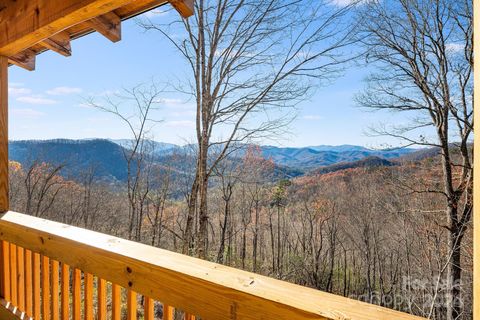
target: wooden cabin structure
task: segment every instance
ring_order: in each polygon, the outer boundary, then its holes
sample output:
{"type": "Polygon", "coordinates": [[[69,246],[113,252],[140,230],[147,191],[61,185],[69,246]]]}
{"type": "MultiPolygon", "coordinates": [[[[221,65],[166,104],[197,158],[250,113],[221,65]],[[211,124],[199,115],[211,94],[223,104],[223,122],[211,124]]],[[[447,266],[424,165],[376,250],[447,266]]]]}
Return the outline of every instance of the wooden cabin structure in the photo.
{"type": "MultiPolygon", "coordinates": [[[[0,0],[0,320],[29,319],[56,320],[60,319],[89,320],[121,319],[123,314],[128,320],[137,319],[137,309],[144,309],[144,320],[159,319],[154,313],[154,305],[162,304],[162,319],[172,320],[174,309],[182,310],[184,320],[203,319],[214,320],[273,319],[277,320],[328,319],[388,320],[397,319],[421,319],[407,314],[262,276],[99,233],[9,211],[8,192],[8,67],[12,65],[34,71],[36,55],[46,50],[52,50],[64,56],[71,55],[70,41],[95,31],[114,41],[121,39],[121,21],[164,4],[171,4],[185,19],[195,13],[193,0],[0,0]]],[[[475,276],[479,275],[478,246],[475,250],[475,276]]],[[[480,28],[476,22],[475,42],[480,43],[480,28]]],[[[480,19],[479,4],[475,3],[475,20],[480,19]]],[[[480,117],[479,98],[475,100],[475,113],[480,117]]],[[[475,208],[475,224],[479,218],[480,210],[475,208]]],[[[480,159],[480,149],[475,148],[475,159],[480,159]]],[[[479,72],[475,72],[475,83],[480,83],[479,72]]],[[[480,197],[476,182],[475,201],[480,197]]],[[[478,303],[475,303],[475,315],[479,316],[478,303]]],[[[480,176],[475,172],[475,181],[480,181],[480,176]]],[[[479,241],[477,226],[475,242],[479,241]]],[[[475,293],[480,289],[476,283],[475,293]]]]}

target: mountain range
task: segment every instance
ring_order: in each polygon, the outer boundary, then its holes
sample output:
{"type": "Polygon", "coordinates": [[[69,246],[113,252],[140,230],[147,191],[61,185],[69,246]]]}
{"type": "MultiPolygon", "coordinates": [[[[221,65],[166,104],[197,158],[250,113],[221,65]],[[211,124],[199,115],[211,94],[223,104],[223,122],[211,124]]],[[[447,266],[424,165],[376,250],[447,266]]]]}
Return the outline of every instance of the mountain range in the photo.
{"type": "MultiPolygon", "coordinates": [[[[45,162],[60,165],[65,165],[64,174],[75,177],[81,172],[93,167],[99,178],[123,181],[127,178],[126,163],[123,152],[131,146],[131,140],[113,140],[97,139],[75,140],[57,139],[55,140],[35,140],[9,141],[9,159],[20,163],[24,166],[28,166],[35,162],[45,162]]],[[[335,146],[321,145],[317,146],[295,148],[291,147],[259,146],[264,158],[272,160],[276,165],[276,176],[293,177],[311,173],[324,173],[359,166],[393,165],[395,160],[407,157],[415,158],[423,158],[422,154],[430,156],[431,152],[409,148],[393,150],[376,150],[354,145],[347,145],[335,146]]],[[[182,146],[161,142],[151,141],[151,149],[158,166],[167,167],[181,174],[188,173],[192,169],[194,162],[189,152],[191,145],[182,146]],[[178,161],[179,154],[190,159],[178,161]]],[[[233,157],[240,160],[245,151],[237,151],[233,157]]]]}

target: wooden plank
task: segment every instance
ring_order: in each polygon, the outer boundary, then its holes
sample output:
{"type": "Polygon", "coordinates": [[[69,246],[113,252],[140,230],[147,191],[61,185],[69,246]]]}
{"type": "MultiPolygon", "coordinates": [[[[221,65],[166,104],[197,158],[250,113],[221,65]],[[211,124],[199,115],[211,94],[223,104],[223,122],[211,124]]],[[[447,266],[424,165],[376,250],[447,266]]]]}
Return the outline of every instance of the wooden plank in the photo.
{"type": "Polygon", "coordinates": [[[137,295],[135,292],[131,290],[127,290],[127,320],[136,320],[137,318],[137,295]]]}
{"type": "Polygon", "coordinates": [[[134,291],[170,305],[178,306],[186,312],[202,318],[219,320],[235,318],[244,319],[337,319],[341,316],[346,319],[368,320],[379,319],[421,319],[411,315],[274,279],[168,251],[94,232],[13,212],[8,212],[0,216],[0,226],[5,240],[12,242],[62,261],[134,291]]]}
{"type": "Polygon", "coordinates": [[[121,19],[113,12],[109,12],[109,13],[99,16],[87,21],[90,27],[94,29],[103,35],[108,39],[113,42],[117,42],[121,40],[121,19]]]}
{"type": "Polygon", "coordinates": [[[81,320],[81,298],[82,300],[81,293],[81,271],[78,269],[74,269],[73,276],[73,298],[72,296],[73,303],[73,319],[76,320],[81,320]]]}
{"type": "Polygon", "coordinates": [[[50,303],[51,299],[50,294],[50,259],[46,256],[42,256],[41,261],[42,262],[41,267],[41,288],[42,296],[41,294],[42,300],[42,319],[50,319],[50,307],[51,309],[50,303]]]}
{"type": "Polygon", "coordinates": [[[24,318],[24,314],[18,310],[15,306],[3,299],[0,299],[0,319],[3,320],[25,320],[24,318]]]}
{"type": "Polygon", "coordinates": [[[112,284],[112,320],[120,320],[121,318],[121,289],[120,285],[112,284]]]}
{"type": "Polygon", "coordinates": [[[106,302],[107,294],[107,284],[106,280],[98,278],[97,291],[98,308],[97,312],[98,316],[98,320],[106,320],[107,318],[107,300],[106,302]]]}
{"type": "Polygon", "coordinates": [[[1,275],[0,273],[1,280],[0,297],[8,301],[10,300],[10,291],[11,287],[10,282],[11,279],[10,274],[10,261],[9,263],[10,255],[9,253],[10,247],[9,243],[5,241],[1,241],[0,245],[1,247],[1,275]]]}
{"type": "Polygon", "coordinates": [[[10,277],[11,293],[11,297],[10,301],[13,305],[17,306],[18,291],[17,290],[17,248],[15,244],[10,243],[10,251],[9,249],[10,257],[9,259],[10,263],[10,277]]]}
{"type": "Polygon", "coordinates": [[[56,260],[52,260],[51,263],[51,315],[51,319],[54,320],[59,320],[59,294],[60,296],[59,289],[59,262],[56,260]]]}
{"type": "Polygon", "coordinates": [[[61,319],[64,320],[69,320],[70,318],[70,314],[69,310],[70,304],[70,268],[67,264],[63,263],[62,262],[61,275],[61,319]]]}
{"type": "Polygon", "coordinates": [[[184,318],[184,320],[195,320],[195,316],[188,313],[185,313],[184,318]]]}
{"type": "Polygon", "coordinates": [[[33,317],[33,275],[32,266],[33,268],[32,252],[29,250],[25,250],[25,311],[28,317],[33,317]]]}
{"type": "Polygon", "coordinates": [[[24,258],[25,253],[23,248],[17,246],[17,306],[23,313],[25,310],[25,263],[24,258]]]}
{"type": "Polygon", "coordinates": [[[94,312],[93,305],[93,275],[89,273],[84,273],[84,319],[87,320],[93,320],[93,310],[94,312]]]}
{"type": "Polygon", "coordinates": [[[71,56],[71,51],[70,36],[68,32],[64,31],[45,39],[39,44],[46,48],[58,53],[66,57],[71,56]]]}
{"type": "Polygon", "coordinates": [[[11,1],[0,12],[0,55],[12,56],[74,25],[114,10],[133,1],[134,0],[16,0],[15,2],[11,1]]]}
{"type": "Polygon", "coordinates": [[[172,306],[166,305],[164,303],[163,308],[163,320],[174,320],[174,308],[172,306]]]}
{"type": "Polygon", "coordinates": [[[144,297],[144,319],[147,320],[154,320],[154,300],[148,297],[144,297]]]}
{"type": "Polygon", "coordinates": [[[9,192],[8,163],[8,58],[0,55],[0,213],[6,212],[9,208],[9,192]]]}
{"type": "Polygon", "coordinates": [[[41,311],[41,259],[40,254],[34,252],[33,257],[33,306],[34,310],[33,315],[34,319],[40,319],[41,311]]]}

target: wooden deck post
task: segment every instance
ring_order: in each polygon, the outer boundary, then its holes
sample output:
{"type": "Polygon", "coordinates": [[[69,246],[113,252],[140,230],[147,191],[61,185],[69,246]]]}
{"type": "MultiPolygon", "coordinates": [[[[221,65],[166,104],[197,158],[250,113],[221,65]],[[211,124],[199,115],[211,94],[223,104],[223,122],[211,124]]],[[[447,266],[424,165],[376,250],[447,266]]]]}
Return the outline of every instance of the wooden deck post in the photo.
{"type": "Polygon", "coordinates": [[[0,55],[0,214],[9,210],[9,194],[8,161],[8,58],[0,55]]]}

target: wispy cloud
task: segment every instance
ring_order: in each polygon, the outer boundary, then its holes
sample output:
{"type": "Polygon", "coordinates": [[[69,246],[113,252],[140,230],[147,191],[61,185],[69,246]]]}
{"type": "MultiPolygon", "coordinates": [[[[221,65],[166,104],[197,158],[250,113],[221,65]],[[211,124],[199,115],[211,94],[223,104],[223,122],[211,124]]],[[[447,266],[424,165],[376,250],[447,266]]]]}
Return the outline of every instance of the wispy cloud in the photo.
{"type": "Polygon", "coordinates": [[[350,5],[361,3],[363,3],[367,1],[365,0],[332,0],[331,3],[332,4],[336,6],[343,7],[350,5]]]}
{"type": "Polygon", "coordinates": [[[45,114],[45,113],[40,111],[29,108],[13,108],[12,110],[12,114],[16,116],[25,117],[37,117],[44,116],[45,114]]]}
{"type": "Polygon", "coordinates": [[[322,120],[323,118],[322,116],[316,115],[306,115],[302,117],[303,120],[314,121],[322,120]]]}
{"type": "Polygon", "coordinates": [[[81,88],[75,87],[70,87],[62,86],[60,87],[56,87],[50,90],[46,91],[47,94],[52,95],[62,95],[77,94],[82,92],[83,91],[81,88]]]}
{"type": "Polygon", "coordinates": [[[168,15],[168,14],[170,10],[166,10],[154,9],[155,10],[151,10],[146,12],[141,16],[150,19],[156,18],[157,17],[164,16],[168,15]]]}
{"type": "Polygon", "coordinates": [[[446,49],[448,52],[457,53],[463,51],[465,49],[465,45],[460,43],[447,43],[446,45],[446,49]]]}
{"type": "Polygon", "coordinates": [[[15,99],[19,102],[28,103],[26,104],[45,105],[50,105],[55,104],[58,102],[55,100],[49,99],[38,96],[22,96],[15,99]]]}
{"type": "Polygon", "coordinates": [[[14,96],[27,95],[31,94],[31,89],[22,87],[9,86],[8,91],[9,95],[14,96]]]}

